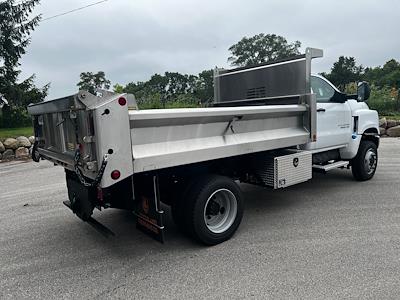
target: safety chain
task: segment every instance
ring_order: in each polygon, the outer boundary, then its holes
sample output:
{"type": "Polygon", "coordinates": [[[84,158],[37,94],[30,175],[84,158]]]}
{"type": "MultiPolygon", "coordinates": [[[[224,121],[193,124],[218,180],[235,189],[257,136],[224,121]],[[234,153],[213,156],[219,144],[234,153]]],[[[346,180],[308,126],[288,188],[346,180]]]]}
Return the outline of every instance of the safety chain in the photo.
{"type": "Polygon", "coordinates": [[[74,170],[80,181],[85,187],[92,187],[97,186],[100,182],[104,173],[108,160],[108,154],[105,154],[102,161],[101,166],[97,175],[93,181],[87,181],[79,168],[80,152],[79,148],[75,150],[74,163],[74,170]]]}

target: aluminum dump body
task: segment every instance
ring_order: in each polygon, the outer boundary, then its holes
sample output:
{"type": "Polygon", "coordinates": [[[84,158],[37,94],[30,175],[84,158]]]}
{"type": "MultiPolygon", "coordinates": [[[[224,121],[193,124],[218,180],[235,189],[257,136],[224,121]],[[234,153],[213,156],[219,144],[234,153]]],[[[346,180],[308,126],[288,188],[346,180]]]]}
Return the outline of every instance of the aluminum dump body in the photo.
{"type": "Polygon", "coordinates": [[[283,63],[273,64],[230,72],[218,69],[215,74],[215,104],[220,107],[144,110],[137,109],[133,95],[106,92],[99,97],[83,91],[68,97],[28,106],[28,111],[33,116],[37,151],[42,157],[71,170],[79,168],[87,178],[95,178],[105,158],[109,159],[99,186],[107,187],[134,174],[252,153],[295,146],[310,142],[315,139],[315,95],[311,94],[309,86],[311,58],[323,55],[314,49],[308,49],[306,55],[283,63]],[[287,81],[271,88],[271,82],[265,82],[269,77],[272,81],[274,71],[280,79],[287,81]],[[109,176],[113,170],[119,170],[122,174],[117,180],[109,176]],[[236,91],[233,95],[228,87],[234,85],[236,91]],[[81,154],[77,162],[75,154],[78,150],[81,154]],[[291,95],[284,93],[286,85],[291,95]]]}

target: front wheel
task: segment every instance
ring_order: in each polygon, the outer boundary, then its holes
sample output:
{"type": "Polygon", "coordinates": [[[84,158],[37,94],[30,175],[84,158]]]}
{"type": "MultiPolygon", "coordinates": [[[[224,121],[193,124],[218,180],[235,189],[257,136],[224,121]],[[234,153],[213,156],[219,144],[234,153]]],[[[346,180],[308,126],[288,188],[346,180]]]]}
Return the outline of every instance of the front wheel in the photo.
{"type": "Polygon", "coordinates": [[[365,181],[371,179],[374,175],[377,167],[378,159],[378,155],[377,148],[376,144],[371,141],[365,140],[361,140],[358,152],[355,158],[353,158],[351,162],[352,168],[352,173],[354,178],[359,181],[365,181]]]}
{"type": "Polygon", "coordinates": [[[216,175],[209,175],[195,181],[184,198],[185,203],[184,218],[184,225],[190,234],[195,238],[205,244],[210,245],[215,245],[231,238],[239,226],[243,215],[243,207],[241,191],[236,183],[230,178],[216,175]]]}

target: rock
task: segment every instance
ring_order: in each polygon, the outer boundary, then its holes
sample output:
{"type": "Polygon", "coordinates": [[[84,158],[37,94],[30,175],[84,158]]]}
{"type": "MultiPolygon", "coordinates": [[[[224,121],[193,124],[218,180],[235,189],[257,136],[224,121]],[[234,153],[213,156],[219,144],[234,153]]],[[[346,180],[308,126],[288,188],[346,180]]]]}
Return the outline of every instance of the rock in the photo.
{"type": "Polygon", "coordinates": [[[3,156],[2,159],[4,160],[11,159],[15,157],[14,152],[13,150],[9,149],[8,149],[1,155],[3,156]]]}
{"type": "Polygon", "coordinates": [[[12,149],[14,150],[18,148],[18,141],[16,139],[12,138],[7,138],[3,143],[3,144],[6,150],[7,149],[12,149]]]}
{"type": "Polygon", "coordinates": [[[0,153],[0,162],[2,159],[2,153],[0,153]]]}
{"type": "Polygon", "coordinates": [[[31,144],[34,144],[35,140],[35,137],[34,136],[30,136],[28,139],[31,144]]]}
{"type": "Polygon", "coordinates": [[[380,119],[379,120],[379,127],[381,127],[386,128],[387,126],[387,121],[385,117],[384,117],[380,119]]]}
{"type": "Polygon", "coordinates": [[[17,159],[20,158],[25,158],[29,157],[29,149],[24,147],[19,147],[15,152],[15,156],[17,159]]]}
{"type": "Polygon", "coordinates": [[[5,147],[1,141],[0,142],[0,153],[4,152],[5,151],[5,147]]]}
{"type": "Polygon", "coordinates": [[[394,127],[398,125],[400,125],[400,122],[396,120],[387,120],[387,124],[386,128],[389,128],[394,127]]]}
{"type": "Polygon", "coordinates": [[[379,128],[380,134],[381,136],[386,134],[386,128],[382,127],[379,128]]]}
{"type": "Polygon", "coordinates": [[[28,138],[24,136],[19,136],[18,138],[17,136],[18,146],[19,147],[30,147],[31,145],[31,144],[28,138]]]}
{"type": "Polygon", "coordinates": [[[397,126],[393,127],[392,127],[386,130],[386,134],[392,137],[400,137],[400,125],[397,126]]]}

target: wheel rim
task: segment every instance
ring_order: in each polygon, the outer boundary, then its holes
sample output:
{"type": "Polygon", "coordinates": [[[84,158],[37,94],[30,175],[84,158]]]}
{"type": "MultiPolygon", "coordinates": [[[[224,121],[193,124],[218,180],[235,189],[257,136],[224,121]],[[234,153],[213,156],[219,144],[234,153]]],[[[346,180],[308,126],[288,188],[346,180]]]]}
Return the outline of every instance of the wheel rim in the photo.
{"type": "Polygon", "coordinates": [[[364,162],[364,166],[367,173],[369,175],[373,173],[375,171],[377,163],[377,156],[374,150],[372,149],[368,149],[365,155],[364,162]]]}
{"type": "Polygon", "coordinates": [[[230,190],[226,189],[219,189],[212,193],[208,199],[204,208],[204,221],[208,229],[212,232],[217,234],[222,233],[229,229],[234,222],[237,214],[237,200],[234,194],[230,190]]]}

